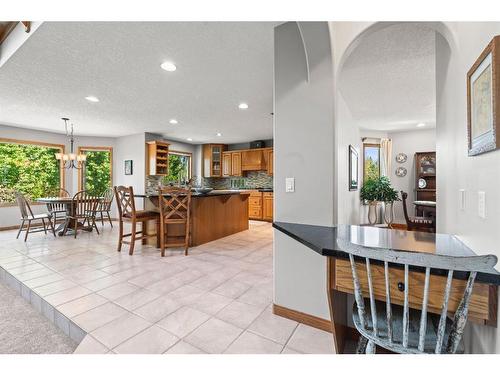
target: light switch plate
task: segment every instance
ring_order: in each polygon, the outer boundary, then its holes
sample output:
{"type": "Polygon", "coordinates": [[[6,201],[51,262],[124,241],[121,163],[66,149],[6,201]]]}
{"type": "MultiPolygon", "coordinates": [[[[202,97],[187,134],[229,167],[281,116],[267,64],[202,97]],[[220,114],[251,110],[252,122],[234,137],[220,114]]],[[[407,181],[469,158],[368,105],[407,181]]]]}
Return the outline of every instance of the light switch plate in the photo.
{"type": "Polygon", "coordinates": [[[478,213],[479,217],[485,219],[486,217],[485,191],[478,191],[478,213]]]}
{"type": "Polygon", "coordinates": [[[465,189],[460,189],[459,192],[459,206],[460,210],[464,211],[466,207],[466,193],[465,189]]]}
{"type": "Polygon", "coordinates": [[[295,190],[295,180],[292,176],[292,178],[288,178],[287,176],[286,181],[286,191],[287,193],[296,191],[295,190]]]}

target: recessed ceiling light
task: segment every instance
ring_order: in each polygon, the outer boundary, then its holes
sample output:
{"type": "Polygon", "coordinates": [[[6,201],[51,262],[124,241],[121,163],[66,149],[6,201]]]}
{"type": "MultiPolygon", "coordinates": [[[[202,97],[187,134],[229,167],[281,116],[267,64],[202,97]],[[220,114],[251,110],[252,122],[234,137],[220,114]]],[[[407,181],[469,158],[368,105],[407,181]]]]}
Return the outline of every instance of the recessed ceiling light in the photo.
{"type": "Polygon", "coordinates": [[[191,142],[193,139],[191,138],[187,138],[186,140],[191,142]]]}
{"type": "Polygon", "coordinates": [[[424,123],[419,123],[418,122],[417,127],[425,127],[426,124],[424,123]]]}
{"type": "Polygon", "coordinates": [[[221,137],[223,135],[219,132],[217,133],[216,134],[217,137],[221,137]]]}
{"type": "Polygon", "coordinates": [[[238,107],[240,109],[248,109],[248,104],[246,103],[240,103],[238,107]]]}
{"type": "Polygon", "coordinates": [[[85,99],[91,102],[99,102],[99,99],[97,97],[93,96],[89,96],[85,97],[85,99]]]}
{"type": "Polygon", "coordinates": [[[173,125],[178,124],[178,121],[176,119],[172,119],[168,122],[171,124],[175,124],[173,125]]]}
{"type": "Polygon", "coordinates": [[[167,71],[172,72],[176,70],[177,69],[175,64],[169,61],[168,61],[161,63],[161,68],[167,71]]]}

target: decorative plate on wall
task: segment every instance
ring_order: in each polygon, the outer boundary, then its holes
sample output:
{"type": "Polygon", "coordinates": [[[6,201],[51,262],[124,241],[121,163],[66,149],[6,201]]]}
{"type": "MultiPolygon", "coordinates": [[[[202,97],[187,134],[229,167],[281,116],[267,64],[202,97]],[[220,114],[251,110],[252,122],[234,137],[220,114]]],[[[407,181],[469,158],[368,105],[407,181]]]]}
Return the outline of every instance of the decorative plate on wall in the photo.
{"type": "Polygon", "coordinates": [[[407,155],[403,153],[400,153],[396,155],[396,158],[395,158],[398,163],[403,163],[407,161],[407,155]]]}
{"type": "Polygon", "coordinates": [[[406,176],[407,172],[407,169],[403,167],[398,167],[395,172],[396,176],[401,177],[402,177],[406,176]]]}
{"type": "Polygon", "coordinates": [[[418,186],[421,190],[422,189],[426,188],[427,184],[426,180],[422,178],[419,178],[418,182],[418,186]]]}

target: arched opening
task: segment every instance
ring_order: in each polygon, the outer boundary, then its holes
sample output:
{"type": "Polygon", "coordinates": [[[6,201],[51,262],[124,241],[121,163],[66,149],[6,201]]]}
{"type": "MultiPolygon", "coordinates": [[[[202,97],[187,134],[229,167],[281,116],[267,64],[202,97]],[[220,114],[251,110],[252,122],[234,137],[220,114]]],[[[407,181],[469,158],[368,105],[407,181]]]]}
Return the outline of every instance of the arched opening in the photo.
{"type": "MultiPolygon", "coordinates": [[[[438,206],[438,175],[439,153],[436,146],[439,119],[440,81],[447,66],[451,48],[454,44],[451,31],[442,23],[429,23],[425,22],[411,23],[401,22],[397,23],[379,22],[368,27],[350,42],[340,58],[336,71],[337,83],[337,110],[336,125],[341,138],[337,144],[354,144],[359,153],[359,186],[369,179],[385,176],[389,178],[394,189],[408,193],[406,204],[408,216],[424,217],[439,223],[438,206]]],[[[350,206],[339,210],[339,222],[368,223],[368,205],[360,204],[353,193],[348,201],[350,206]]],[[[379,205],[377,223],[384,224],[390,222],[403,227],[407,224],[402,202],[395,202],[394,207],[394,218],[384,214],[383,206],[379,205]]],[[[345,190],[345,186],[339,186],[339,191],[345,190]]]]}

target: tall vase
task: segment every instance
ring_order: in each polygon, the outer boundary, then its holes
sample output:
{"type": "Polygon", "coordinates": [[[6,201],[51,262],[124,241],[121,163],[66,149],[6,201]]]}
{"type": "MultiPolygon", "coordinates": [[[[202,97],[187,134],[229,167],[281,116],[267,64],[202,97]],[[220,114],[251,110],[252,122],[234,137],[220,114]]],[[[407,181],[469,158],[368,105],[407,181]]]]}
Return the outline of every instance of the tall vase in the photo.
{"type": "Polygon", "coordinates": [[[371,201],[369,202],[368,211],[368,221],[370,225],[373,225],[377,223],[378,222],[377,201],[371,201]]]}
{"type": "Polygon", "coordinates": [[[394,220],[394,209],[393,202],[385,202],[384,205],[384,220],[386,224],[390,227],[391,227],[394,220]]]}

